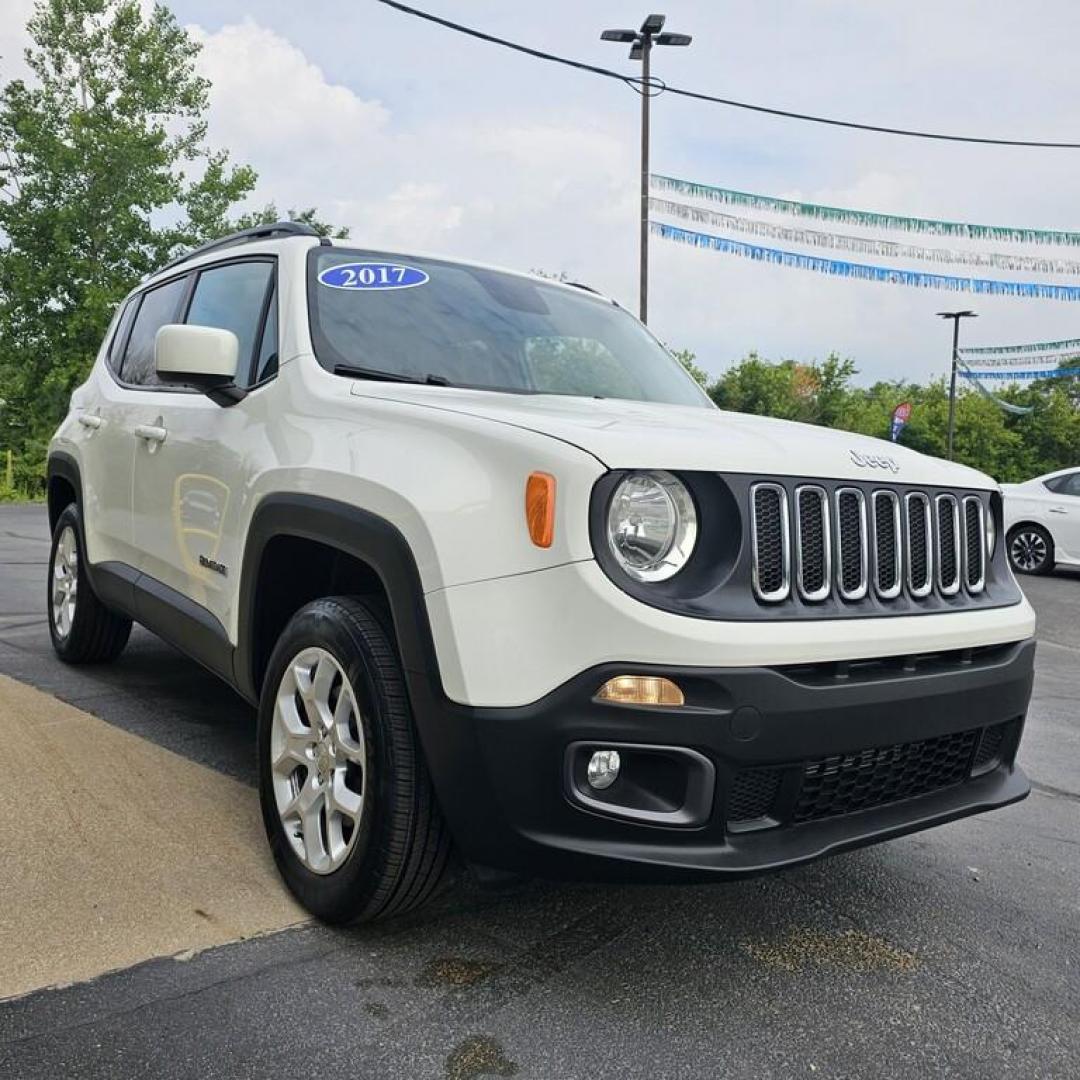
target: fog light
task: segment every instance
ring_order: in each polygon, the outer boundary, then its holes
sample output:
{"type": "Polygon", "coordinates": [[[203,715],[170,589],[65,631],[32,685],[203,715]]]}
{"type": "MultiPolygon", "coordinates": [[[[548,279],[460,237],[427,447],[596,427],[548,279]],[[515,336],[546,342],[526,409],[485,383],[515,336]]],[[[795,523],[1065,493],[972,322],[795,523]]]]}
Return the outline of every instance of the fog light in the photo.
{"type": "Polygon", "coordinates": [[[634,675],[624,675],[607,680],[597,695],[598,700],[637,705],[669,705],[680,706],[684,704],[684,695],[680,688],[668,678],[634,675]]]}
{"type": "Polygon", "coordinates": [[[590,786],[596,790],[604,790],[611,786],[617,778],[619,773],[621,764],[619,752],[615,750],[600,750],[594,752],[590,758],[587,769],[587,779],[590,786]]]}

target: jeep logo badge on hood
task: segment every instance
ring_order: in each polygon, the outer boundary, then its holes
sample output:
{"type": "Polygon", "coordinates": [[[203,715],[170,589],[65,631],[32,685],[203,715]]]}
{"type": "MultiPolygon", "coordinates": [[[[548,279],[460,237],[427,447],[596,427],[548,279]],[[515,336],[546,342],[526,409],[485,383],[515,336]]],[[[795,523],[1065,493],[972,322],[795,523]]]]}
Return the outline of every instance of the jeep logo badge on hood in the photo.
{"type": "Polygon", "coordinates": [[[879,469],[888,469],[895,473],[899,472],[899,465],[893,458],[885,455],[866,454],[851,450],[850,455],[852,462],[859,467],[879,469]]]}

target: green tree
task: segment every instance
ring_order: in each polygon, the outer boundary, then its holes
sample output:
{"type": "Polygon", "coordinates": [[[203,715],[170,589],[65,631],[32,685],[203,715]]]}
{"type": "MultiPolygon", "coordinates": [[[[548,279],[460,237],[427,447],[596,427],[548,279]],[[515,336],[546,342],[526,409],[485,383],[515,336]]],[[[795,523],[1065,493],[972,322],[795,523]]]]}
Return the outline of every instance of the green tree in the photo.
{"type": "Polygon", "coordinates": [[[692,350],[673,350],[673,355],[702,388],[708,389],[709,383],[709,374],[696,363],[696,355],[692,350]]]}
{"type": "Polygon", "coordinates": [[[788,419],[811,419],[805,415],[796,390],[796,364],[792,361],[783,361],[774,364],[759,357],[756,352],[751,352],[742,362],[728,369],[724,374],[709,390],[710,395],[720,408],[788,419]]]}
{"type": "MultiPolygon", "coordinates": [[[[9,80],[0,89],[0,400],[0,448],[15,447],[20,467],[19,487],[39,478],[45,443],[65,409],[72,389],[84,379],[118,301],[144,276],[178,251],[235,228],[229,211],[253,189],[257,175],[248,165],[232,166],[226,153],[207,146],[205,117],[210,86],[194,69],[199,47],[161,4],[144,16],[137,0],[41,0],[28,25],[32,44],[25,54],[32,77],[9,80]]],[[[295,216],[319,225],[313,211],[304,209],[295,216]]],[[[270,207],[250,218],[252,222],[276,212],[270,207]]]]}

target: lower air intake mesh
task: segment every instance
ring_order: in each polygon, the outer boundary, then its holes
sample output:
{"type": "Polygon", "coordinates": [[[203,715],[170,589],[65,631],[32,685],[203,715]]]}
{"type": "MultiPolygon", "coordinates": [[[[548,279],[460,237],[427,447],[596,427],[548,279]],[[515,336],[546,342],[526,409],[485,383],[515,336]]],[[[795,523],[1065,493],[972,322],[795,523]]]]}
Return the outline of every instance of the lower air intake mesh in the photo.
{"type": "Polygon", "coordinates": [[[979,732],[968,731],[895,746],[874,749],[807,762],[804,766],[802,789],[792,817],[793,822],[804,822],[853,812],[921,795],[962,782],[967,778],[979,732]]]}

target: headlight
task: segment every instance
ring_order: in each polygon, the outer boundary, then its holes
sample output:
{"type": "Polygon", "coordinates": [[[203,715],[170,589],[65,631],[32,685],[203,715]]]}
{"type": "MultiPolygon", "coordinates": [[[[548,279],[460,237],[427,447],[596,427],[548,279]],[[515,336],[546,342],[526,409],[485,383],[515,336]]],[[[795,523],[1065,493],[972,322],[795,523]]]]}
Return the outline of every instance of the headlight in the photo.
{"type": "Polygon", "coordinates": [[[668,472],[655,471],[630,474],[619,483],[612,496],[607,517],[608,542],[611,550],[621,567],[630,577],[643,582],[663,581],[678,573],[688,561],[695,545],[698,529],[697,516],[692,497],[682,482],[668,472]]]}
{"type": "Polygon", "coordinates": [[[988,505],[984,512],[985,534],[987,557],[987,562],[992,561],[994,555],[996,544],[996,527],[994,519],[993,505],[988,505]]]}

